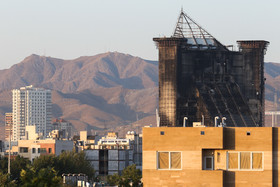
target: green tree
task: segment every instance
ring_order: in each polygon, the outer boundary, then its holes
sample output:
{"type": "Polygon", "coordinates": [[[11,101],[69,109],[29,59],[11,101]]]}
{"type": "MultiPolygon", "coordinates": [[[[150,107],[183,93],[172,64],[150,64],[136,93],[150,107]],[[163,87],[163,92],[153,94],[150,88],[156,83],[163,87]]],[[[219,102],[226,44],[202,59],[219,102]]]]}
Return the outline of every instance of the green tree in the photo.
{"type": "Polygon", "coordinates": [[[11,160],[11,179],[18,181],[19,181],[20,177],[20,173],[22,169],[26,169],[28,165],[30,165],[31,162],[27,159],[22,157],[23,156],[17,156],[16,158],[11,160]]]}
{"type": "MultiPolygon", "coordinates": [[[[18,156],[11,160],[11,175],[8,177],[12,180],[10,181],[16,181],[14,182],[19,183],[20,173],[22,169],[26,169],[27,165],[31,163],[30,162],[29,160],[24,158],[20,156],[18,156]]],[[[2,174],[2,176],[8,172],[8,158],[4,157],[1,157],[0,160],[0,167],[2,174]]]]}
{"type": "Polygon", "coordinates": [[[69,152],[64,152],[59,155],[60,156],[50,155],[42,155],[34,160],[33,162],[33,166],[36,172],[43,168],[50,167],[54,168],[57,172],[58,176],[62,176],[63,173],[67,174],[71,173],[75,173],[77,174],[82,173],[87,175],[90,180],[93,180],[95,172],[91,165],[89,161],[86,160],[86,156],[84,152],[81,152],[77,153],[73,151],[69,152]]]}
{"type": "Polygon", "coordinates": [[[11,180],[9,174],[5,173],[7,174],[5,174],[1,172],[0,173],[0,186],[15,187],[17,186],[14,180],[11,180]]]}
{"type": "Polygon", "coordinates": [[[108,175],[107,178],[107,182],[108,182],[110,186],[118,185],[119,186],[121,181],[121,177],[117,174],[112,174],[114,175],[108,175]]]}
{"type": "Polygon", "coordinates": [[[56,156],[53,154],[50,155],[42,155],[39,157],[35,158],[32,164],[34,169],[38,172],[39,170],[43,168],[52,167],[56,169],[57,170],[60,168],[57,168],[58,160],[57,156],[56,156]]]}
{"type": "Polygon", "coordinates": [[[141,180],[142,176],[141,174],[141,170],[137,169],[136,170],[136,165],[131,165],[127,167],[122,171],[122,175],[120,176],[117,174],[112,175],[107,177],[107,181],[109,184],[110,185],[117,185],[121,187],[127,187],[132,185],[132,186],[136,187],[141,185],[141,180]]]}
{"type": "Polygon", "coordinates": [[[73,151],[69,152],[65,152],[61,153],[58,157],[57,166],[57,170],[60,175],[69,173],[74,173],[79,174],[77,173],[82,173],[87,175],[89,180],[93,180],[95,175],[95,172],[91,164],[86,158],[86,156],[84,152],[81,152],[77,153],[73,151]]]}
{"type": "Polygon", "coordinates": [[[136,169],[136,165],[134,164],[132,165],[131,165],[125,168],[122,172],[123,185],[127,185],[127,182],[132,182],[132,186],[139,186],[140,183],[141,185],[141,180],[142,176],[141,171],[140,169],[136,169]]]}
{"type": "Polygon", "coordinates": [[[0,160],[0,169],[3,173],[7,173],[8,163],[8,158],[6,157],[2,157],[1,155],[0,160]]]}
{"type": "MultiPolygon", "coordinates": [[[[22,184],[22,185],[26,183],[32,186],[40,185],[41,186],[48,185],[48,181],[52,181],[53,184],[57,184],[54,182],[59,179],[61,182],[63,172],[66,174],[71,173],[75,173],[77,174],[82,173],[88,176],[88,180],[93,180],[95,172],[91,165],[89,161],[86,160],[86,156],[84,152],[77,153],[73,151],[71,152],[64,152],[57,156],[53,154],[51,155],[42,155],[38,157],[31,163],[28,159],[18,156],[11,161],[11,172],[10,179],[15,180],[17,184],[22,184]],[[48,179],[46,182],[44,179],[48,179]]],[[[1,180],[6,181],[7,166],[8,164],[7,158],[2,157],[0,160],[0,170],[2,173],[1,180]]]]}
{"type": "Polygon", "coordinates": [[[20,179],[23,187],[58,187],[62,186],[62,179],[53,168],[48,167],[46,168],[42,168],[37,172],[34,167],[31,166],[26,169],[27,170],[22,170],[20,174],[21,175],[20,179]]]}

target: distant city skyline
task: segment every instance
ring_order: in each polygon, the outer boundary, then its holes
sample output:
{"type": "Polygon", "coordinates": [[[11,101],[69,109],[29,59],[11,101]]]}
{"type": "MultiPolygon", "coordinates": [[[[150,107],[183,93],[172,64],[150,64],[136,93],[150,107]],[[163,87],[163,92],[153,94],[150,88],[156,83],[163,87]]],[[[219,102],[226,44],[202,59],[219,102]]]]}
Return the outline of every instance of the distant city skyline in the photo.
{"type": "Polygon", "coordinates": [[[148,60],[157,60],[157,50],[151,38],[161,36],[171,36],[181,9],[183,6],[184,11],[199,24],[220,41],[223,45],[236,45],[236,40],[266,40],[270,42],[267,53],[265,57],[265,62],[280,62],[280,56],[277,45],[280,41],[279,33],[280,27],[278,23],[280,19],[280,13],[278,9],[280,2],[275,0],[261,1],[248,0],[224,1],[219,0],[207,1],[200,0],[194,1],[185,1],[181,0],[175,1],[168,0],[164,1],[145,1],[138,2],[126,0],[120,1],[103,1],[87,0],[81,1],[67,0],[55,1],[53,0],[47,1],[25,0],[27,1],[14,0],[0,2],[0,19],[1,23],[0,46],[1,53],[0,58],[0,69],[10,68],[14,64],[18,63],[31,54],[35,54],[48,56],[65,59],[73,59],[82,56],[91,56],[110,51],[116,51],[133,55],[148,60]]]}

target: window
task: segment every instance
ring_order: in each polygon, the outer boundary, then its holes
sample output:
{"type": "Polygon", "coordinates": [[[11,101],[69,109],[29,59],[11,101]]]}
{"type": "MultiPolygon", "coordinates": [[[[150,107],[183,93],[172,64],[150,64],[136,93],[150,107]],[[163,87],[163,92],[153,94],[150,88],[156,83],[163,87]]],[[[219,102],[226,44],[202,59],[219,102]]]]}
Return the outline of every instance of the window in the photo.
{"type": "Polygon", "coordinates": [[[262,153],[252,153],[252,157],[253,161],[252,164],[252,169],[263,169],[262,166],[262,162],[263,164],[262,159],[262,153]]]}
{"type": "Polygon", "coordinates": [[[213,170],[214,168],[214,157],[212,156],[205,156],[204,159],[204,168],[202,169],[207,170],[213,170]]]}
{"type": "Polygon", "coordinates": [[[181,152],[170,152],[171,159],[170,164],[171,164],[170,168],[173,169],[181,169],[181,152]]]}
{"type": "Polygon", "coordinates": [[[158,169],[169,169],[169,152],[158,152],[158,169]]]}
{"type": "Polygon", "coordinates": [[[51,149],[50,147],[48,152],[51,153],[52,153],[52,147],[51,149]]]}
{"type": "Polygon", "coordinates": [[[238,169],[238,153],[228,153],[228,169],[238,169]]]}
{"type": "Polygon", "coordinates": [[[20,147],[20,153],[28,153],[28,147],[20,147]]]}
{"type": "Polygon", "coordinates": [[[42,153],[46,153],[46,151],[47,153],[46,148],[41,148],[40,151],[42,153]]]}
{"type": "Polygon", "coordinates": [[[158,169],[165,169],[172,170],[181,169],[181,152],[158,152],[157,157],[157,159],[158,169]]]}
{"type": "Polygon", "coordinates": [[[263,170],[263,153],[261,152],[228,152],[227,157],[227,169],[230,170],[263,170]]]}
{"type": "Polygon", "coordinates": [[[250,169],[251,157],[250,152],[241,152],[240,155],[240,169],[250,169]]]}
{"type": "Polygon", "coordinates": [[[33,154],[36,153],[36,148],[32,148],[32,152],[33,154]]]}

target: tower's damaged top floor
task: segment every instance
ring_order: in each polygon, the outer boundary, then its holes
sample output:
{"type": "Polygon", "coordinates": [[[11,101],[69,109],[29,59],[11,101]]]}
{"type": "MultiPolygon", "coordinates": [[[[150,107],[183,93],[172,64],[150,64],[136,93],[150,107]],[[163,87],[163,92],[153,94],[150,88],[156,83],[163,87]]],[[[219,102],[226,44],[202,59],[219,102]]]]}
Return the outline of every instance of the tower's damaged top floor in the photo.
{"type": "MultiPolygon", "coordinates": [[[[269,42],[261,40],[245,41],[238,41],[239,51],[234,51],[227,48],[189,17],[182,11],[179,17],[173,36],[169,38],[153,38],[159,50],[159,114],[161,126],[181,126],[185,123],[186,126],[193,126],[193,122],[201,122],[206,126],[214,126],[214,118],[224,119],[224,123],[228,126],[264,126],[264,55],[269,42]]],[[[218,124],[223,121],[218,119],[218,124]]]]}

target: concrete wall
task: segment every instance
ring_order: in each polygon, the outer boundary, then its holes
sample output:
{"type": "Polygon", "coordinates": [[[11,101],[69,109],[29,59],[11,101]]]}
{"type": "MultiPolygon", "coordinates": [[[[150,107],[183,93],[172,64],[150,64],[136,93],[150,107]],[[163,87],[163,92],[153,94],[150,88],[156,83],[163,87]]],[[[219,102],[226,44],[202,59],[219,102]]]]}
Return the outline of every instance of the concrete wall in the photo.
{"type": "Polygon", "coordinates": [[[85,153],[88,160],[98,161],[99,159],[99,150],[85,150],[85,153]]]}
{"type": "Polygon", "coordinates": [[[74,145],[73,141],[67,140],[68,141],[64,140],[56,140],[55,149],[55,154],[58,155],[62,153],[64,151],[72,151],[74,147],[74,145]]]}

